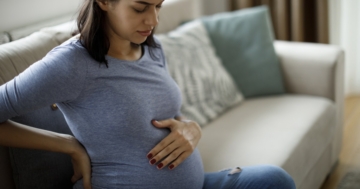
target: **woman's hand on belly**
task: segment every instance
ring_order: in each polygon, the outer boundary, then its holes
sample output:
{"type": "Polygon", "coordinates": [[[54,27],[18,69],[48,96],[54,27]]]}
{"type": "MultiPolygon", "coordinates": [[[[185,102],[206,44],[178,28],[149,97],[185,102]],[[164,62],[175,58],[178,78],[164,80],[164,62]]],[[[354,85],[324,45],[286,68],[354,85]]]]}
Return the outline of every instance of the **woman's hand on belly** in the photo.
{"type": "Polygon", "coordinates": [[[74,174],[70,180],[74,183],[82,178],[83,179],[83,183],[84,189],[91,189],[91,168],[90,159],[84,147],[73,137],[71,137],[71,152],[67,153],[71,156],[74,172],[74,174]]]}
{"type": "Polygon", "coordinates": [[[148,154],[149,163],[153,165],[157,163],[157,168],[160,169],[168,165],[170,169],[174,169],[180,164],[189,156],[190,156],[195,149],[201,137],[201,129],[199,125],[195,122],[190,120],[184,120],[166,119],[168,120],[157,121],[153,120],[152,124],[158,128],[169,128],[172,132],[152,149],[148,154]]]}

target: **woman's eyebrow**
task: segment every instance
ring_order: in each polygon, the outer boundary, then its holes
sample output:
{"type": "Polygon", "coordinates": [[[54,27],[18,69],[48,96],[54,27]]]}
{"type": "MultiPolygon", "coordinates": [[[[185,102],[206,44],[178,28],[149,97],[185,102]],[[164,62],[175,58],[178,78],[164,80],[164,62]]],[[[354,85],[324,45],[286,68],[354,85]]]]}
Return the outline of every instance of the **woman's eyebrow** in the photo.
{"type": "MultiPolygon", "coordinates": [[[[153,4],[143,1],[134,1],[137,3],[147,5],[153,5],[153,4]]],[[[161,2],[160,2],[161,4],[164,0],[161,2]]]]}

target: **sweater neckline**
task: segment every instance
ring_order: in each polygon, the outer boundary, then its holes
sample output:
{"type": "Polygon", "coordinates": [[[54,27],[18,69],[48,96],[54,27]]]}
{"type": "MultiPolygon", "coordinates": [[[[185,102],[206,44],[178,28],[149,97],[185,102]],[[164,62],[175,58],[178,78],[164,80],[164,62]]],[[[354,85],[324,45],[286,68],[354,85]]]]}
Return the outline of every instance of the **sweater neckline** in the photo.
{"type": "Polygon", "coordinates": [[[131,64],[135,64],[139,63],[143,61],[147,55],[148,52],[147,47],[146,45],[141,45],[142,53],[141,57],[139,59],[130,61],[131,60],[124,60],[120,59],[107,55],[105,55],[105,58],[108,60],[110,60],[123,63],[131,64]]]}

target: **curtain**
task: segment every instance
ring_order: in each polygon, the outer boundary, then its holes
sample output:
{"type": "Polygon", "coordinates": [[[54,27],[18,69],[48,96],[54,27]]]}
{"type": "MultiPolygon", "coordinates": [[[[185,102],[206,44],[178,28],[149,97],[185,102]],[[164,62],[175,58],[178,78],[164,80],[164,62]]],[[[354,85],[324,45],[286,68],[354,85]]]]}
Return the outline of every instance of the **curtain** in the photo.
{"type": "Polygon", "coordinates": [[[328,0],[230,0],[231,11],[261,5],[266,5],[269,7],[276,39],[281,40],[305,42],[329,43],[328,20],[328,0]]]}
{"type": "Polygon", "coordinates": [[[356,0],[329,0],[330,6],[330,43],[339,46],[345,50],[345,92],[346,96],[360,95],[360,1],[356,0]]]}

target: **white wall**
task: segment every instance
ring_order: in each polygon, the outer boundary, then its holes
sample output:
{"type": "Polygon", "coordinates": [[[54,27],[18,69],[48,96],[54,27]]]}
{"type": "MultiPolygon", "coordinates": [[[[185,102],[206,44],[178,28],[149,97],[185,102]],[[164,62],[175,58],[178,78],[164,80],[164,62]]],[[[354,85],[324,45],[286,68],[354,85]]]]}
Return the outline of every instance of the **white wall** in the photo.
{"type": "Polygon", "coordinates": [[[340,45],[340,21],[341,7],[341,3],[337,0],[329,0],[329,29],[330,29],[329,33],[330,39],[330,43],[333,44],[340,45]]]}
{"type": "Polygon", "coordinates": [[[214,14],[215,13],[227,11],[229,6],[228,3],[230,2],[227,0],[202,0],[203,8],[203,14],[206,15],[214,14]]]}
{"type": "Polygon", "coordinates": [[[54,18],[65,15],[74,15],[75,19],[75,12],[77,11],[82,0],[0,0],[0,31],[8,31],[29,25],[53,19],[54,18]]]}
{"type": "MultiPolygon", "coordinates": [[[[9,31],[42,22],[50,20],[64,15],[71,15],[75,19],[77,10],[78,10],[80,3],[84,0],[0,0],[0,32],[5,31],[9,31]]],[[[202,5],[202,13],[207,15],[228,10],[228,0],[200,0],[202,5]]],[[[172,0],[165,0],[170,1],[172,0]]]]}
{"type": "Polygon", "coordinates": [[[360,1],[356,0],[329,0],[330,36],[330,43],[339,46],[345,50],[345,94],[348,96],[356,95],[356,96],[360,95],[360,29],[360,1]]]}

